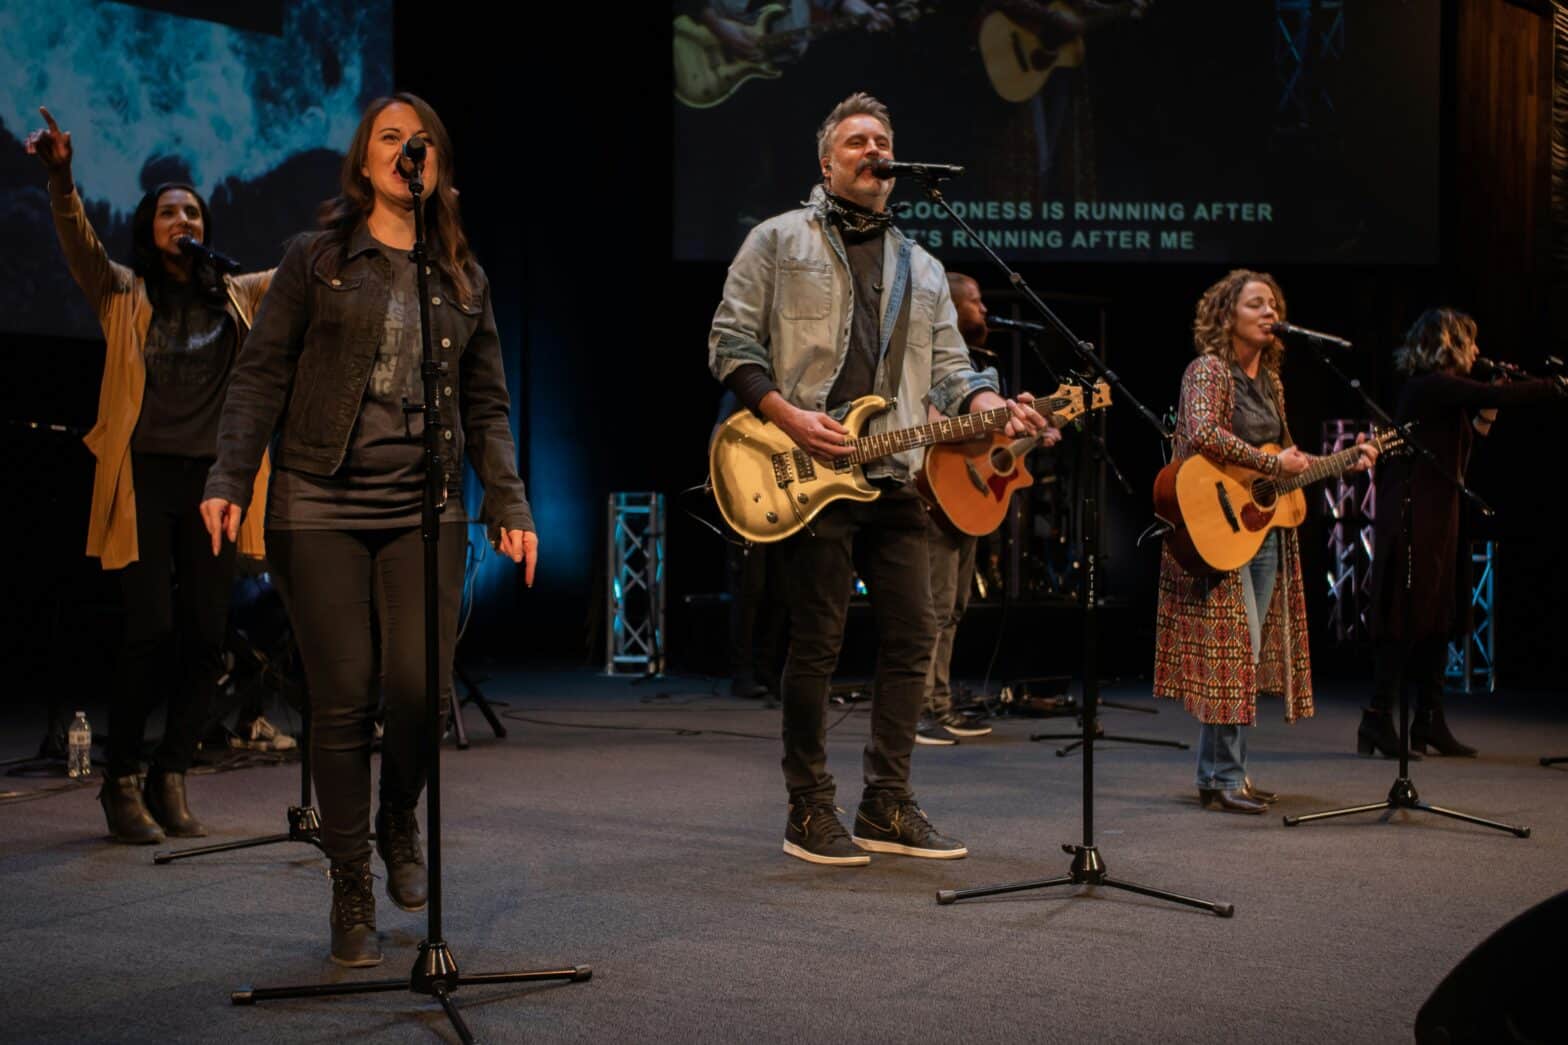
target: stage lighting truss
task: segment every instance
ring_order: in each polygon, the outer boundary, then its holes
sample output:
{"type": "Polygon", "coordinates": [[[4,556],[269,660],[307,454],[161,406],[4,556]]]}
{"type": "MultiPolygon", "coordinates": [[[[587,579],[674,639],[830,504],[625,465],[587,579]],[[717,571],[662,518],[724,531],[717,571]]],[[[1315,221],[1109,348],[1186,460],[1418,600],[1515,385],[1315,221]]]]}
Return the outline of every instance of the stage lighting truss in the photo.
{"type": "Polygon", "coordinates": [[[661,674],[664,666],[665,548],[665,510],[663,494],[649,492],[626,492],[609,494],[608,517],[606,616],[606,674],[661,674]]]}
{"type": "Polygon", "coordinates": [[[1344,0],[1275,0],[1275,19],[1278,32],[1275,38],[1275,63],[1280,95],[1276,108],[1276,128],[1281,131],[1298,132],[1313,129],[1315,116],[1336,116],[1335,105],[1327,87],[1326,66],[1342,61],[1345,51],[1344,0]]]}
{"type": "MultiPolygon", "coordinates": [[[[1376,485],[1370,472],[1345,473],[1326,483],[1323,490],[1328,514],[1332,522],[1328,529],[1329,570],[1326,579],[1330,608],[1330,625],[1337,640],[1343,642],[1367,637],[1371,592],[1370,582],[1373,557],[1373,527],[1376,510],[1376,485]]],[[[1367,422],[1353,419],[1332,419],[1324,422],[1322,430],[1322,452],[1327,456],[1355,445],[1357,434],[1370,430],[1367,422]]]]}
{"type": "Polygon", "coordinates": [[[1494,569],[1495,541],[1474,541],[1471,545],[1469,578],[1456,578],[1459,583],[1469,583],[1472,614],[1472,629],[1465,638],[1449,645],[1446,675],[1449,687],[1468,694],[1481,687],[1488,692],[1494,691],[1496,683],[1494,613],[1494,569]]]}

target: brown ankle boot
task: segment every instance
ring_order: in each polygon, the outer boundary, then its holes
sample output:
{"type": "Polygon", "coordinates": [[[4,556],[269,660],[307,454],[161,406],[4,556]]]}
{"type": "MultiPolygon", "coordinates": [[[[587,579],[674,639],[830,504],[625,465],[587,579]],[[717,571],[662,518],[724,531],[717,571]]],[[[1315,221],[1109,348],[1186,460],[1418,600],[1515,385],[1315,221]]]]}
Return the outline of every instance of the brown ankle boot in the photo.
{"type": "Polygon", "coordinates": [[[105,777],[100,789],[99,799],[104,810],[110,834],[119,842],[127,844],[156,844],[164,841],[166,836],[145,808],[138,775],[132,774],[120,777],[105,777]]]}
{"type": "Polygon", "coordinates": [[[170,837],[204,837],[207,833],[205,826],[190,812],[187,802],[185,782],[186,774],[165,771],[154,767],[149,772],[146,783],[145,797],[147,810],[170,837]]]}
{"type": "Polygon", "coordinates": [[[331,934],[331,960],[338,965],[353,968],[380,965],[382,955],[375,923],[375,903],[372,877],[368,858],[357,862],[332,864],[329,873],[332,882],[333,894],[330,918],[331,934]]]}

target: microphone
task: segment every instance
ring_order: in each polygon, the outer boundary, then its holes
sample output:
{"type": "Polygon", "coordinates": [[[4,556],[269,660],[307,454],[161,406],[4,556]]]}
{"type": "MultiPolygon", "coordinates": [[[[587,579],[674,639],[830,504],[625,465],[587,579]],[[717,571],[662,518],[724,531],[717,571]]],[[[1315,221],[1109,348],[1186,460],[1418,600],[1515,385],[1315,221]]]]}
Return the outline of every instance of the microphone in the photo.
{"type": "Polygon", "coordinates": [[[406,180],[412,180],[421,174],[426,157],[428,143],[422,135],[416,134],[405,141],[400,148],[400,157],[396,166],[398,174],[406,180]]]}
{"type": "Polygon", "coordinates": [[[877,178],[888,179],[904,175],[932,180],[936,180],[961,176],[966,168],[961,166],[942,164],[899,162],[884,158],[879,158],[868,163],[867,167],[877,178]]]}
{"type": "Polygon", "coordinates": [[[1506,380],[1519,379],[1529,379],[1531,375],[1518,365],[1481,356],[1476,356],[1472,366],[1472,372],[1482,377],[1498,377],[1506,380]]]}
{"type": "Polygon", "coordinates": [[[986,324],[990,329],[1031,333],[1044,332],[1047,328],[1042,324],[1034,322],[987,315],[986,324]]]}
{"type": "Polygon", "coordinates": [[[1282,322],[1271,323],[1270,332],[1276,336],[1292,336],[1324,346],[1349,351],[1352,347],[1351,342],[1339,337],[1282,322]]]}
{"type": "Polygon", "coordinates": [[[181,253],[194,260],[208,262],[220,275],[237,271],[242,267],[239,262],[186,235],[178,238],[175,243],[181,253]]]}

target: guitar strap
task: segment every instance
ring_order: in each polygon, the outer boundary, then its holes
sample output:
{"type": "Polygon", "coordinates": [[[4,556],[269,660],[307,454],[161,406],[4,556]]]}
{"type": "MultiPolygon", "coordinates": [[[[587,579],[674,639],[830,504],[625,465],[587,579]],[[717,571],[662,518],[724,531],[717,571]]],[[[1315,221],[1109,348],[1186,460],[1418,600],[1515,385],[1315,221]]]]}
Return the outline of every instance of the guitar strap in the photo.
{"type": "Polygon", "coordinates": [[[906,351],[913,292],[909,280],[909,267],[910,245],[907,240],[900,244],[895,281],[895,292],[899,294],[898,309],[885,355],[889,383],[888,398],[896,397],[902,378],[902,368],[906,351]]]}

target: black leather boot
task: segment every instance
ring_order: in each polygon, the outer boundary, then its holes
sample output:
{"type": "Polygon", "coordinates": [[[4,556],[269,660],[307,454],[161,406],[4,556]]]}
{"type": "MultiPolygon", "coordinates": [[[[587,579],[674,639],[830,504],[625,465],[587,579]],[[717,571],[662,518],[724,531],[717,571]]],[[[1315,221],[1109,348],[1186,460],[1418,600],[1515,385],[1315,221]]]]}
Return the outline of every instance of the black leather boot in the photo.
{"type": "MultiPolygon", "coordinates": [[[[1398,732],[1391,713],[1374,708],[1365,708],[1358,730],[1357,753],[1368,757],[1375,753],[1390,758],[1399,758],[1399,741],[1398,732]]],[[[1410,761],[1419,761],[1422,756],[1412,751],[1408,756],[1410,761]]]]}
{"type": "Polygon", "coordinates": [[[1416,711],[1412,722],[1410,738],[1412,749],[1425,753],[1429,745],[1438,754],[1450,757],[1476,757],[1477,750],[1458,741],[1448,729],[1442,707],[1416,711]]]}
{"type": "Polygon", "coordinates": [[[185,781],[187,774],[164,771],[154,767],[147,776],[145,796],[147,809],[169,836],[186,838],[207,836],[207,828],[191,814],[187,804],[185,781]]]}
{"type": "Polygon", "coordinates": [[[375,905],[372,876],[368,859],[347,863],[332,862],[329,874],[332,882],[333,894],[330,918],[331,934],[331,960],[338,965],[353,968],[376,966],[383,960],[375,923],[375,905]]]}
{"type": "Polygon", "coordinates": [[[388,897],[401,909],[412,912],[424,911],[428,898],[428,882],[416,811],[394,812],[382,807],[376,817],[377,849],[387,869],[386,889],[388,897]]]}
{"type": "Polygon", "coordinates": [[[101,785],[99,798],[104,810],[110,833],[116,841],[127,844],[157,844],[165,840],[164,832],[150,815],[144,803],[138,776],[134,774],[115,778],[106,777],[101,785]]]}

